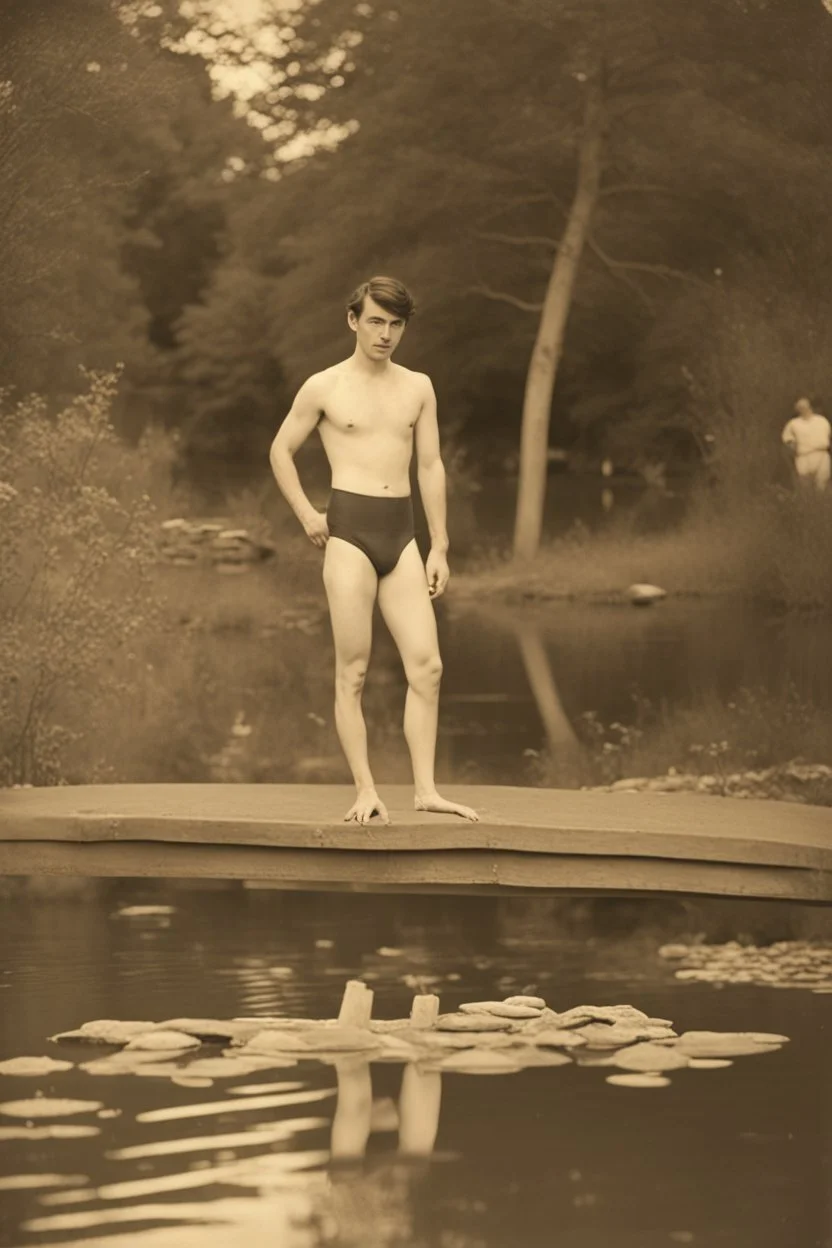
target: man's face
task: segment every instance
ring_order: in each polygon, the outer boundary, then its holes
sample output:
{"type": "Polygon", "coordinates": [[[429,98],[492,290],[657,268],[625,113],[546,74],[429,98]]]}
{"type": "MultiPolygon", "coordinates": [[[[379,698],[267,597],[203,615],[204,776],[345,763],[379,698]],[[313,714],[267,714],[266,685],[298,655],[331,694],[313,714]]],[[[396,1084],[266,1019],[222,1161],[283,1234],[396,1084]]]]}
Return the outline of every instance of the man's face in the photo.
{"type": "Polygon", "coordinates": [[[796,413],[799,417],[808,418],[812,413],[812,408],[810,403],[806,400],[799,400],[796,406],[796,413]]]}
{"type": "Polygon", "coordinates": [[[358,345],[368,358],[375,360],[382,360],[390,357],[401,339],[406,326],[404,319],[377,304],[370,296],[365,297],[363,308],[359,319],[350,311],[348,318],[349,325],[356,334],[358,345]]]}

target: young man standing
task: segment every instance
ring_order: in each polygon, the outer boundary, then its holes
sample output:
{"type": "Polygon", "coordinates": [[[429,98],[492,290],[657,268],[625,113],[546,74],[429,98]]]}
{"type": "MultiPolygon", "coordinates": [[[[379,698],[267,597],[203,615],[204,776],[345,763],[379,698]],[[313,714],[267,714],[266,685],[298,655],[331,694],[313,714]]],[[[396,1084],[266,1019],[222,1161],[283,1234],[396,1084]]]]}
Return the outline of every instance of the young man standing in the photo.
{"type": "Polygon", "coordinates": [[[270,460],[277,483],[312,543],[325,550],[323,575],[335,646],[335,726],[357,789],[356,801],[344,818],[365,826],[375,812],[387,823],[390,816],[377,793],[368,760],[366,728],[361,709],[361,697],[371,649],[372,618],[375,600],[401,656],[408,684],[403,728],[412,760],[416,810],[456,814],[473,821],[479,817],[471,808],[441,798],[435,787],[434,772],[441,663],[432,601],[442,595],[448,581],[445,471],[441,460],[435,395],[429,378],[391,362],[415,306],[403,284],[391,277],[375,277],[358,288],[348,302],[348,324],[357,339],[353,356],[307,379],[271,445],[270,460]],[[297,450],[317,427],[332,473],[332,490],[326,514],[313,508],[302,488],[294,462],[297,450]],[[417,477],[431,537],[431,549],[424,566],[414,536],[409,470],[415,442],[417,477]]]}

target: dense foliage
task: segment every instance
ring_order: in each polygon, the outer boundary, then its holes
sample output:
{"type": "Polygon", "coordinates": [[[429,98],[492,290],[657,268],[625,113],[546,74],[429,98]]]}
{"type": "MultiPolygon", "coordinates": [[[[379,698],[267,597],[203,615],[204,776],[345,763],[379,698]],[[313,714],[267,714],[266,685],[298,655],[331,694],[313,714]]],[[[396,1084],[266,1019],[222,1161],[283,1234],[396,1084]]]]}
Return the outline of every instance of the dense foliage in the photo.
{"type": "Polygon", "coordinates": [[[400,357],[435,376],[447,426],[457,428],[475,456],[503,460],[517,442],[523,388],[540,302],[573,193],[587,77],[603,74],[605,119],[602,187],[573,296],[554,398],[552,440],[591,460],[605,453],[624,463],[713,461],[718,475],[743,489],[775,474],[778,428],[798,392],[824,399],[829,263],[824,244],[832,177],[825,155],[832,110],[826,86],[832,73],[832,20],[816,0],[597,0],[577,7],[563,0],[400,0],[396,3],[306,0],[287,14],[276,0],[263,0],[259,19],[226,30],[214,0],[188,4],[90,0],[71,6],[36,0],[4,11],[0,44],[0,143],[6,157],[0,182],[0,250],[7,295],[0,318],[0,383],[64,399],[79,387],[78,367],[127,366],[115,424],[132,436],[156,419],[182,428],[183,470],[205,482],[264,473],[264,450],[299,380],[348,351],[342,300],[369,270],[392,270],[414,286],[421,306],[400,357]],[[244,108],[218,89],[245,82],[244,108]]]}

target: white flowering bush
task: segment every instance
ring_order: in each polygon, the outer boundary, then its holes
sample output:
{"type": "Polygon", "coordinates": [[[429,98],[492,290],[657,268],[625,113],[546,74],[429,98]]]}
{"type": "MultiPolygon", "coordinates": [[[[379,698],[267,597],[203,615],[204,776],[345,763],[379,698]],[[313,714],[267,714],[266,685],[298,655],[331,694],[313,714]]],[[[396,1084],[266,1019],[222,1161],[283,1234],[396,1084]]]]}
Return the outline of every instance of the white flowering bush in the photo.
{"type": "Polygon", "coordinates": [[[150,626],[156,613],[149,571],[154,559],[154,508],[143,482],[142,459],[117,438],[109,418],[119,373],[87,373],[87,390],[54,416],[37,395],[15,403],[0,394],[0,784],[45,784],[62,783],[62,754],[87,716],[100,715],[113,696],[125,691],[124,676],[116,677],[116,662],[135,636],[150,626]]]}

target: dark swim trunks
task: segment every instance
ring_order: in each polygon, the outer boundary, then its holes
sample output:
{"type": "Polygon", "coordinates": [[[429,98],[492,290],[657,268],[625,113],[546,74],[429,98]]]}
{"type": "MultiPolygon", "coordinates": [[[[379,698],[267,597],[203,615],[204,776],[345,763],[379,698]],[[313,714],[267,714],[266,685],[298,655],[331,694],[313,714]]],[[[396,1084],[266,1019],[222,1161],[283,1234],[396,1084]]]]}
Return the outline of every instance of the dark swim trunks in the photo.
{"type": "Polygon", "coordinates": [[[414,522],[411,496],[393,497],[379,497],[332,489],[327,512],[327,519],[330,535],[354,545],[367,556],[379,577],[384,577],[394,570],[403,551],[414,537],[414,522]]]}

